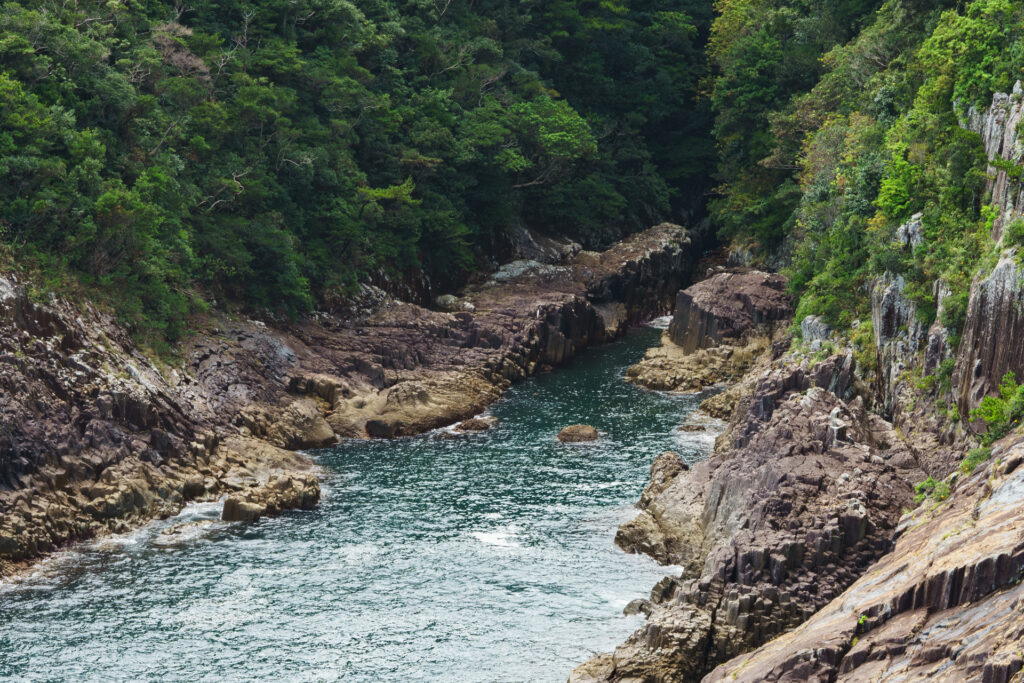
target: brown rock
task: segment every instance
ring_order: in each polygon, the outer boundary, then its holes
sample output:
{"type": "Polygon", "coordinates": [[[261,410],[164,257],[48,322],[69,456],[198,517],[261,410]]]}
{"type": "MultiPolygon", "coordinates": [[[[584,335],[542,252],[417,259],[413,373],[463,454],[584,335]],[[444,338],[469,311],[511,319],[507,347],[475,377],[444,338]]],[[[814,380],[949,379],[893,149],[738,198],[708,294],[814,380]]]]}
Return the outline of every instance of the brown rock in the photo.
{"type": "Polygon", "coordinates": [[[792,301],[786,290],[786,281],[782,276],[758,271],[742,271],[717,274],[678,293],[675,312],[668,334],[673,342],[688,354],[698,349],[714,347],[726,340],[736,340],[752,329],[765,326],[770,328],[774,322],[787,320],[792,315],[792,301]]]}
{"type": "Polygon", "coordinates": [[[266,512],[265,506],[249,502],[237,496],[230,496],[225,502],[222,513],[222,520],[230,522],[254,522],[259,520],[266,512]]]}
{"type": "Polygon", "coordinates": [[[561,442],[566,443],[591,442],[599,439],[599,433],[594,427],[587,425],[578,424],[565,427],[558,434],[556,438],[561,442]]]}
{"type": "Polygon", "coordinates": [[[454,430],[465,432],[480,432],[490,430],[497,422],[496,418],[486,417],[484,418],[472,418],[459,423],[454,430]]]}
{"type": "MultiPolygon", "coordinates": [[[[997,465],[987,464],[957,486],[951,498],[944,502],[926,501],[900,523],[896,547],[867,570],[862,577],[806,622],[803,627],[718,667],[706,681],[842,680],[847,681],[898,680],[1009,681],[1024,668],[1021,652],[1024,643],[1024,587],[1019,580],[1024,571],[1024,547],[1019,530],[1024,526],[1024,469],[1003,474],[997,465]]],[[[1011,441],[1008,446],[994,448],[994,458],[1024,453],[1024,447],[1011,441]]]]}
{"type": "Polygon", "coordinates": [[[614,673],[605,680],[698,680],[715,665],[793,628],[855,581],[862,570],[891,548],[890,538],[913,491],[904,477],[877,455],[880,435],[897,444],[898,438],[879,418],[866,414],[857,402],[849,404],[818,384],[840,388],[853,360],[850,356],[835,356],[813,368],[785,367],[766,371],[756,381],[753,395],[745,398],[726,447],[686,471],[676,471],[671,455],[660,455],[652,469],[652,479],[641,500],[639,516],[619,529],[615,542],[629,550],[649,553],[661,562],[683,565],[683,576],[667,581],[652,593],[654,607],[646,625],[613,653],[614,673]]]}

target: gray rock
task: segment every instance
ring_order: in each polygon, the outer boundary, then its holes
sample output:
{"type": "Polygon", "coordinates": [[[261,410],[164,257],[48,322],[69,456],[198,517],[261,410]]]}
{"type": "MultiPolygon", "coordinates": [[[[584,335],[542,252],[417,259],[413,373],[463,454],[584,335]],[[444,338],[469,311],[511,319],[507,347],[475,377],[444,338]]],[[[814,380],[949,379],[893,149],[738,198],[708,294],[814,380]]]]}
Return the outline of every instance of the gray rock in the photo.
{"type": "Polygon", "coordinates": [[[438,309],[448,312],[456,312],[462,309],[458,298],[451,294],[439,295],[435,300],[435,304],[438,309]]]}
{"type": "Polygon", "coordinates": [[[814,340],[826,340],[830,338],[832,331],[830,327],[821,316],[812,315],[804,318],[801,322],[801,331],[804,342],[810,342],[814,340]]]}
{"type": "Polygon", "coordinates": [[[649,599],[638,598],[627,604],[623,611],[623,615],[628,616],[632,616],[638,614],[650,615],[653,608],[653,605],[649,599]]]}
{"type": "Polygon", "coordinates": [[[916,213],[905,223],[899,226],[896,231],[896,240],[906,247],[910,247],[912,251],[923,243],[922,226],[922,213],[916,213]]]}

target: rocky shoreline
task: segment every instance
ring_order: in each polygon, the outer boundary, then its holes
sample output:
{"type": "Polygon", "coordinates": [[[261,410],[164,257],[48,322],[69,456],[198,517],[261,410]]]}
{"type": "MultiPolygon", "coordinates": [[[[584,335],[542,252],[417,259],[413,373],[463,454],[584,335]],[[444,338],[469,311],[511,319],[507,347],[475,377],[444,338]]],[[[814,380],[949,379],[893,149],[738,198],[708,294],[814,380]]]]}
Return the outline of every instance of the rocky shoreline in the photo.
{"type": "Polygon", "coordinates": [[[587,347],[609,341],[641,321],[668,311],[676,292],[686,284],[694,261],[685,229],[667,223],[628,238],[602,253],[570,251],[564,264],[515,261],[488,279],[430,310],[378,295],[354,317],[326,316],[281,326],[223,316],[192,337],[175,367],[158,366],[144,355],[110,314],[57,299],[35,302],[13,277],[0,278],[0,526],[0,578],[67,543],[133,527],[177,513],[187,501],[227,498],[226,518],[244,520],[317,504],[320,493],[314,463],[296,451],[329,445],[341,437],[389,437],[416,434],[472,417],[500,396],[513,381],[565,363],[587,347]]]}
{"type": "MultiPolygon", "coordinates": [[[[802,320],[802,340],[794,343],[785,327],[790,312],[773,306],[765,273],[747,279],[761,289],[761,308],[724,305],[734,274],[718,274],[689,289],[664,342],[629,372],[631,380],[648,387],[692,391],[712,382],[732,382],[728,391],[705,403],[705,411],[729,414],[729,423],[708,459],[687,468],[670,452],[657,457],[634,519],[620,527],[615,542],[626,551],[646,553],[662,563],[683,566],[682,576],[668,576],[651,591],[646,624],[612,653],[597,656],[574,670],[569,681],[677,681],[886,680],[891,676],[914,678],[939,675],[944,680],[1011,681],[1024,669],[1020,582],[1024,574],[1024,495],[1020,436],[1006,437],[970,477],[951,473],[973,440],[959,422],[939,413],[934,400],[918,401],[933,385],[913,382],[913,369],[938,363],[955,352],[928,340],[943,333],[934,326],[926,333],[896,281],[880,283],[872,299],[877,368],[859,370],[854,347],[815,319],[802,320]],[[952,488],[952,497],[916,495],[915,485],[929,477],[952,488]],[[779,325],[766,326],[770,309],[779,325]],[[728,337],[711,332],[723,329],[737,331],[728,337]]],[[[963,397],[963,412],[977,404],[992,379],[976,358],[990,359],[1000,373],[1012,365],[993,330],[1015,319],[988,301],[993,277],[974,283],[966,326],[971,343],[961,345],[952,387],[963,397]],[[968,362],[976,369],[969,391],[960,370],[968,362]]],[[[1016,289],[1001,285],[1002,300],[1016,301],[1016,289]]]]}

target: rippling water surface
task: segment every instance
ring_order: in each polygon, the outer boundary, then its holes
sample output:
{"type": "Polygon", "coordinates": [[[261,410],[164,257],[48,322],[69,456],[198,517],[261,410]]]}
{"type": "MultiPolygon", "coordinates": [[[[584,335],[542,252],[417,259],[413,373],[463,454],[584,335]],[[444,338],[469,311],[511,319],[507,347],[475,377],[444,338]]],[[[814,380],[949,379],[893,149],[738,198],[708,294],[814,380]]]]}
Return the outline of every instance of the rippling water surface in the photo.
{"type": "Polygon", "coordinates": [[[692,457],[702,447],[697,436],[673,431],[697,400],[644,392],[622,382],[622,371],[657,340],[658,331],[646,328],[615,344],[589,352],[568,367],[517,385],[490,411],[502,420],[490,433],[446,439],[431,435],[387,442],[349,442],[315,454],[327,471],[323,502],[316,511],[288,514],[250,526],[220,523],[218,503],[189,506],[183,514],[124,537],[81,546],[54,557],[21,582],[0,587],[0,677],[22,680],[140,680],[564,681],[572,667],[595,652],[610,650],[641,623],[641,617],[623,617],[620,610],[633,598],[646,596],[653,584],[672,569],[620,552],[612,543],[616,526],[630,517],[654,455],[670,448],[692,457]],[[595,425],[604,436],[597,445],[560,445],[553,439],[560,427],[577,421],[595,425]]]}

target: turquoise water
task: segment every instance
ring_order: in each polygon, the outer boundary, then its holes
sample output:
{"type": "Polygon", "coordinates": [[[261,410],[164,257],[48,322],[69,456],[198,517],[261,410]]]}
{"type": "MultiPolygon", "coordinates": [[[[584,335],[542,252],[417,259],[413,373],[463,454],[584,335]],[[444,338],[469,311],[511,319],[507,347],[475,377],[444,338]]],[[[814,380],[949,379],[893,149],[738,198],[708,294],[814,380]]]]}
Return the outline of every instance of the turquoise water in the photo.
{"type": "Polygon", "coordinates": [[[642,617],[622,617],[622,608],[672,570],[645,558],[622,553],[612,543],[616,526],[630,517],[654,456],[669,448],[694,457],[701,437],[673,429],[694,409],[697,400],[642,391],[621,381],[623,370],[657,340],[658,331],[646,328],[613,345],[590,351],[566,368],[516,385],[491,411],[501,424],[486,434],[440,440],[436,434],[392,441],[348,442],[315,455],[326,471],[323,503],[314,511],[288,514],[250,526],[220,523],[218,503],[189,506],[181,515],[120,538],[80,546],[54,557],[21,582],[0,587],[0,677],[22,680],[153,680],[564,681],[573,667],[597,651],[608,651],[641,624],[642,617]],[[562,426],[580,421],[595,425],[604,435],[597,445],[560,445],[553,438],[562,426]]]}

